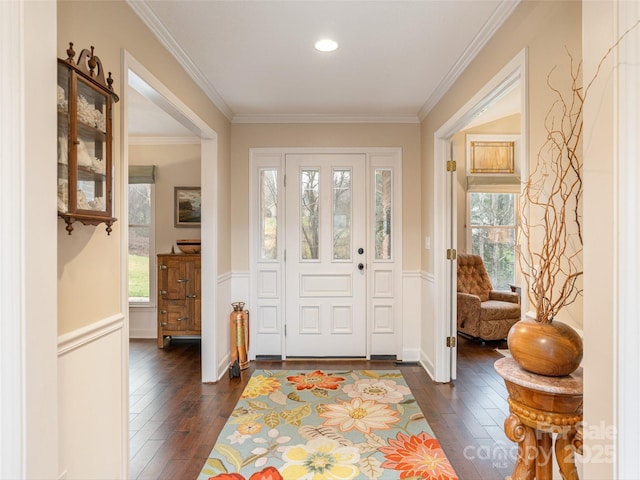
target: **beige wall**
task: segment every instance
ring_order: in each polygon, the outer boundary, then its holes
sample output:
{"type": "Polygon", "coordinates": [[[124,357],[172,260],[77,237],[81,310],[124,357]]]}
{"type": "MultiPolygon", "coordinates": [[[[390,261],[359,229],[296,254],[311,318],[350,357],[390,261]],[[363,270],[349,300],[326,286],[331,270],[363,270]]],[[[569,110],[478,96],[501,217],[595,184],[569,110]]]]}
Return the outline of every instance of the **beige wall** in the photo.
{"type": "Polygon", "coordinates": [[[174,223],[174,186],[200,186],[201,167],[200,160],[200,144],[129,145],[129,165],[156,165],[155,202],[155,245],[156,253],[169,253],[173,245],[175,252],[179,252],[176,243],[176,239],[183,239],[200,238],[200,228],[175,228],[174,223]]]}
{"type": "Polygon", "coordinates": [[[403,181],[402,185],[403,211],[403,270],[418,270],[420,265],[420,210],[419,206],[420,192],[420,145],[418,124],[233,124],[232,129],[232,198],[231,213],[232,263],[234,271],[249,270],[249,248],[248,244],[249,228],[248,180],[249,176],[249,149],[260,147],[401,147],[403,158],[403,181]]]}
{"type": "MultiPolygon", "coordinates": [[[[132,55],[218,134],[220,188],[217,189],[219,206],[218,221],[220,232],[227,232],[229,219],[228,211],[229,139],[230,125],[228,121],[196,85],[124,1],[59,1],[58,6],[58,56],[65,59],[68,42],[74,42],[76,52],[93,45],[106,71],[111,71],[114,79],[114,90],[122,96],[124,75],[121,69],[121,49],[125,49],[132,55]]],[[[58,315],[59,334],[69,332],[120,312],[122,308],[121,298],[120,241],[123,225],[120,185],[121,177],[121,103],[115,106],[113,123],[114,143],[115,186],[114,191],[115,215],[118,219],[110,236],[106,235],[103,225],[96,227],[78,225],[69,237],[61,220],[58,229],[58,315]]],[[[223,235],[218,241],[218,257],[222,259],[219,272],[228,271],[229,239],[223,235]]]]}
{"type": "MultiPolygon", "coordinates": [[[[421,127],[423,172],[422,215],[423,236],[433,235],[433,209],[434,201],[429,186],[433,185],[434,133],[479,91],[522,49],[526,48],[528,53],[529,109],[529,159],[535,159],[538,151],[545,139],[544,118],[555,98],[547,86],[547,74],[555,68],[553,75],[562,90],[566,87],[569,76],[569,60],[567,56],[567,48],[578,61],[581,55],[581,1],[526,1],[520,3],[512,15],[491,39],[453,86],[422,122],[421,127]]],[[[560,319],[580,328],[582,323],[582,302],[580,301],[561,311],[560,319]]],[[[422,269],[428,272],[434,272],[433,250],[423,252],[422,269]]]]}

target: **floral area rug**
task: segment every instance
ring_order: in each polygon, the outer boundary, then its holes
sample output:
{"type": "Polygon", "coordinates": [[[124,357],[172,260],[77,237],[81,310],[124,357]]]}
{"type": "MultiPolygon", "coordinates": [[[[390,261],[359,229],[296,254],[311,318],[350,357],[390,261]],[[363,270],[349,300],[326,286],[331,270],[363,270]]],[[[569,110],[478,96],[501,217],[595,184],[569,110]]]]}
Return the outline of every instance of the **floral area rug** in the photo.
{"type": "Polygon", "coordinates": [[[436,479],[445,480],[458,478],[410,391],[399,370],[311,371],[260,370],[254,372],[197,480],[269,480],[436,479]]]}

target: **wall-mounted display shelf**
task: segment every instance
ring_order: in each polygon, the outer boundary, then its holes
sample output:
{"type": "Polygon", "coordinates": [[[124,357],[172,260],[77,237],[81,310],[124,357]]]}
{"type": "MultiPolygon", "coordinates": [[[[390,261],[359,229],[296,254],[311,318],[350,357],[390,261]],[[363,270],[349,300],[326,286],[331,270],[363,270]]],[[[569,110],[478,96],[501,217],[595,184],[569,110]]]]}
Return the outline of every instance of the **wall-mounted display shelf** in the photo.
{"type": "Polygon", "coordinates": [[[113,215],[113,189],[112,114],[112,105],[120,99],[113,91],[110,71],[106,80],[100,59],[94,55],[94,47],[82,50],[76,62],[74,56],[73,43],[70,42],[66,60],[58,59],[58,93],[57,97],[58,123],[58,215],[65,220],[67,231],[71,234],[74,222],[79,221],[85,225],[98,225],[105,222],[108,235],[116,219],[113,215]]]}

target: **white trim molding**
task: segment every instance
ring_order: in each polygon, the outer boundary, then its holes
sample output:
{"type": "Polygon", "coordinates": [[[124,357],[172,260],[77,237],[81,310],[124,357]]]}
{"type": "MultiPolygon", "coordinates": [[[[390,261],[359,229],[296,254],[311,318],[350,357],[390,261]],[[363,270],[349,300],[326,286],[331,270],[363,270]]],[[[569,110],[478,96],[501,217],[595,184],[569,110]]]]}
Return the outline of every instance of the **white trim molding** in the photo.
{"type": "MultiPolygon", "coordinates": [[[[638,477],[638,462],[640,419],[637,401],[640,396],[640,378],[637,373],[640,362],[640,326],[637,313],[637,298],[640,287],[640,253],[637,248],[640,243],[640,222],[638,218],[638,208],[640,204],[640,168],[637,160],[640,155],[640,139],[637,132],[640,128],[640,94],[638,88],[640,81],[640,32],[637,26],[619,46],[618,64],[618,164],[616,170],[617,195],[616,202],[618,211],[617,220],[618,231],[615,257],[618,291],[617,333],[614,337],[618,343],[616,364],[618,370],[616,403],[613,409],[617,411],[615,450],[617,454],[617,478],[628,480],[638,477]]],[[[640,2],[618,2],[618,35],[623,32],[640,17],[640,2]]]]}
{"type": "Polygon", "coordinates": [[[12,253],[0,255],[0,316],[3,320],[0,324],[0,422],[0,478],[25,478],[24,426],[26,413],[24,407],[25,371],[24,367],[25,339],[24,325],[26,321],[23,286],[24,280],[23,260],[24,256],[23,212],[20,207],[23,203],[23,183],[25,158],[24,143],[24,92],[22,67],[24,55],[23,37],[23,3],[15,1],[0,3],[0,69],[3,73],[3,79],[0,83],[0,166],[0,243],[4,252],[12,253]]]}
{"type": "Polygon", "coordinates": [[[360,124],[371,123],[394,124],[419,124],[420,122],[417,115],[413,114],[342,114],[344,115],[336,114],[237,114],[233,116],[233,123],[238,124],[328,124],[340,124],[347,123],[360,124]]]}
{"type": "MultiPolygon", "coordinates": [[[[528,145],[528,117],[527,50],[523,49],[510,61],[477,93],[434,133],[434,169],[433,176],[434,204],[433,208],[434,272],[435,279],[434,290],[433,329],[436,349],[433,363],[435,381],[447,382],[455,378],[456,354],[452,355],[445,343],[445,337],[456,335],[455,314],[455,276],[454,272],[455,262],[446,259],[445,253],[448,248],[454,248],[456,244],[456,224],[452,219],[455,214],[456,197],[452,195],[449,177],[450,173],[446,171],[446,163],[450,158],[450,138],[462,129],[474,118],[475,114],[519,84],[521,93],[521,120],[520,131],[523,132],[519,145],[522,171],[528,171],[527,153],[528,145]]],[[[523,309],[528,306],[526,295],[523,299],[523,309]]]]}
{"type": "Polygon", "coordinates": [[[76,349],[84,346],[113,332],[123,328],[125,316],[121,313],[119,313],[96,322],[58,337],[58,355],[61,356],[76,349]]]}
{"type": "Polygon", "coordinates": [[[55,342],[57,334],[57,241],[58,223],[55,206],[42,199],[55,199],[57,115],[51,103],[55,96],[57,70],[56,21],[56,2],[0,1],[0,67],[3,75],[0,88],[0,234],[0,360],[0,478],[56,478],[58,474],[58,370],[55,342]]]}
{"type": "Polygon", "coordinates": [[[160,42],[185,70],[187,73],[229,121],[233,118],[233,113],[220,94],[182,48],[158,18],[146,1],[141,1],[127,0],[127,3],[130,7],[147,26],[160,42]]]}
{"type": "MultiPolygon", "coordinates": [[[[203,216],[201,231],[203,251],[201,256],[202,268],[202,382],[210,382],[218,380],[218,346],[217,339],[221,337],[217,320],[218,296],[217,280],[218,210],[218,133],[213,129],[127,51],[122,50],[122,60],[123,82],[136,90],[193,132],[199,134],[201,149],[201,171],[202,211],[213,213],[203,216]]],[[[128,135],[126,131],[126,121],[122,121],[122,147],[123,169],[128,167],[128,135]]],[[[126,119],[127,101],[122,101],[122,118],[126,119]]],[[[133,7],[139,2],[127,2],[133,7]]]]}
{"type": "Polygon", "coordinates": [[[431,110],[442,98],[477,55],[520,3],[520,0],[511,1],[509,0],[503,0],[493,13],[491,17],[485,24],[483,28],[475,37],[467,49],[460,57],[422,107],[419,112],[418,116],[420,121],[424,120],[431,110]]]}
{"type": "Polygon", "coordinates": [[[128,135],[128,145],[177,145],[200,144],[200,137],[168,137],[132,136],[128,135]]]}

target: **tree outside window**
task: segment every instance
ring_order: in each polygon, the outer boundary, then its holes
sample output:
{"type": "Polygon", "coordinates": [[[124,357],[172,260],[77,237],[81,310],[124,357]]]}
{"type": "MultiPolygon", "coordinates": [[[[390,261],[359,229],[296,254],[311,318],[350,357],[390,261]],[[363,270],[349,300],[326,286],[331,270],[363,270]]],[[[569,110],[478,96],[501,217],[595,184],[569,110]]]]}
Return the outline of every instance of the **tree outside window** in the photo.
{"type": "Polygon", "coordinates": [[[129,198],[128,211],[129,233],[129,283],[128,287],[129,295],[129,302],[136,303],[150,303],[151,266],[150,257],[152,253],[152,197],[153,189],[151,184],[130,184],[128,190],[129,198]]]}
{"type": "Polygon", "coordinates": [[[497,290],[509,290],[509,285],[515,283],[516,271],[516,220],[517,194],[510,193],[471,192],[469,200],[470,209],[469,216],[469,223],[471,235],[471,252],[482,257],[493,286],[497,290]]]}

